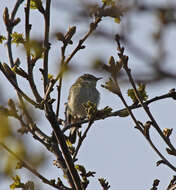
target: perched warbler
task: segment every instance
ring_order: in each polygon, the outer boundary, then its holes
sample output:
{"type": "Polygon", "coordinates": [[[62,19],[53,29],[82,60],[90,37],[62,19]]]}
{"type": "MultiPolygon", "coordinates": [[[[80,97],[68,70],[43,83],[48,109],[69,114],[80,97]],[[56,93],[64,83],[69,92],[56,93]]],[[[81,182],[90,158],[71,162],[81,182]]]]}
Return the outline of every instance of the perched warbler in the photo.
{"type": "MultiPolygon", "coordinates": [[[[89,74],[85,74],[81,76],[76,80],[76,81],[71,87],[69,93],[67,107],[67,114],[68,122],[71,123],[75,123],[80,121],[86,117],[86,113],[83,104],[85,104],[89,101],[97,105],[98,106],[100,98],[100,95],[97,89],[96,88],[97,81],[101,79],[102,78],[97,78],[94,76],[89,74]]],[[[75,143],[76,139],[76,133],[78,126],[76,127],[72,127],[70,130],[69,141],[70,139],[71,143],[75,143]]]]}

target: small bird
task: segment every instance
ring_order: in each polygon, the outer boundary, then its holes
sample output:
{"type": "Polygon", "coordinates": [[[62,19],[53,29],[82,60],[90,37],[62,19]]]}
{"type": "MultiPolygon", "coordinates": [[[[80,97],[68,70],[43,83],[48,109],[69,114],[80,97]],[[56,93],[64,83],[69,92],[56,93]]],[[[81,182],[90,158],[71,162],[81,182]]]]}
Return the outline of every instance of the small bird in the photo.
{"type": "MultiPolygon", "coordinates": [[[[98,80],[103,79],[101,78],[97,78],[94,76],[89,74],[85,74],[81,76],[76,80],[76,81],[71,87],[69,93],[67,107],[67,114],[68,122],[71,123],[75,123],[80,121],[86,117],[86,114],[83,104],[85,104],[89,101],[97,105],[98,106],[100,98],[100,95],[97,89],[96,90],[96,85],[98,80]]],[[[78,127],[72,127],[70,130],[70,132],[69,139],[72,144],[75,143],[76,139],[76,132],[78,127]]]]}

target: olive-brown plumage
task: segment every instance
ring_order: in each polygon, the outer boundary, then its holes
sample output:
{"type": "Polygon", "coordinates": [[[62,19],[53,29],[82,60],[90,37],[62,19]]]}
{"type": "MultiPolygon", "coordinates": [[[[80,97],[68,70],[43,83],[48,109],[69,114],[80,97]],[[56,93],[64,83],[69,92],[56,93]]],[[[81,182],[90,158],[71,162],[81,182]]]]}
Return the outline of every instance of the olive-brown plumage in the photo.
{"type": "MultiPolygon", "coordinates": [[[[90,101],[98,106],[100,98],[100,96],[98,91],[96,88],[97,81],[101,79],[102,78],[97,78],[94,76],[89,74],[85,74],[81,76],[76,80],[76,81],[71,87],[69,92],[67,108],[67,114],[70,119],[70,123],[74,123],[78,121],[79,123],[80,119],[82,119],[86,117],[86,113],[84,109],[83,104],[88,103],[86,102],[90,101]]],[[[76,127],[72,127],[71,130],[70,136],[70,140],[73,144],[76,139],[74,136],[74,138],[72,138],[73,134],[75,136],[76,134],[76,127]]]]}

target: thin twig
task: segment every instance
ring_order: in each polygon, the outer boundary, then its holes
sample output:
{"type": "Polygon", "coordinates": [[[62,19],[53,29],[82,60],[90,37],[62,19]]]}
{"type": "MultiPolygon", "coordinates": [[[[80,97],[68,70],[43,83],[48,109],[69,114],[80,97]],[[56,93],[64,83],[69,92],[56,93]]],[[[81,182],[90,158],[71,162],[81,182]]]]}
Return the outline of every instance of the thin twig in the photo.
{"type": "Polygon", "coordinates": [[[123,67],[126,72],[130,82],[134,90],[134,92],[136,96],[136,97],[143,108],[152,122],[154,127],[165,142],[170,148],[172,151],[176,153],[176,149],[174,147],[171,143],[169,139],[165,137],[163,133],[158,124],[154,118],[147,104],[144,102],[143,101],[139,94],[137,89],[135,83],[131,74],[131,70],[128,67],[128,59],[124,58],[128,56],[123,55],[124,49],[121,45],[119,41],[119,38],[116,39],[116,40],[118,47],[119,52],[120,50],[119,57],[123,63],[123,67]]]}
{"type": "Polygon", "coordinates": [[[1,63],[0,65],[0,69],[3,73],[7,79],[12,85],[19,94],[20,95],[26,100],[37,108],[42,109],[43,109],[43,106],[40,104],[38,104],[23,92],[18,86],[15,80],[11,79],[7,74],[3,68],[1,63]]]}
{"type": "Polygon", "coordinates": [[[21,116],[17,115],[17,117],[16,117],[20,122],[23,125],[21,126],[25,126],[28,131],[29,129],[29,132],[33,135],[33,139],[34,138],[44,145],[46,147],[48,147],[48,143],[49,143],[51,139],[37,127],[29,113],[26,107],[26,106],[22,100],[20,98],[20,108],[21,108],[24,115],[26,119],[28,124],[26,124],[23,120],[21,116]]]}
{"type": "Polygon", "coordinates": [[[49,36],[50,20],[50,10],[51,0],[46,0],[46,9],[44,14],[45,22],[45,34],[44,45],[45,49],[44,54],[43,69],[43,74],[44,88],[44,92],[46,92],[48,83],[48,58],[50,46],[49,40],[49,36]]]}
{"type": "Polygon", "coordinates": [[[59,111],[61,98],[61,94],[62,80],[62,76],[59,81],[59,85],[57,87],[58,94],[57,99],[57,103],[56,112],[56,116],[59,117],[59,111]]]}
{"type": "Polygon", "coordinates": [[[163,156],[155,146],[152,141],[151,142],[150,136],[144,135],[146,134],[142,131],[138,121],[136,119],[130,108],[128,106],[125,100],[122,95],[123,94],[119,94],[119,96],[121,99],[123,103],[128,111],[136,126],[139,131],[142,132],[142,133],[149,143],[153,149],[163,161],[166,165],[174,171],[176,171],[176,168],[163,156]]]}
{"type": "Polygon", "coordinates": [[[154,128],[155,128],[162,138],[171,149],[172,151],[176,152],[176,150],[172,144],[171,143],[169,139],[165,137],[163,133],[158,124],[154,118],[151,112],[150,111],[149,107],[145,104],[145,101],[144,103],[138,92],[136,86],[132,77],[131,74],[130,70],[127,68],[125,68],[126,71],[129,78],[130,82],[132,85],[136,96],[141,105],[151,120],[153,124],[154,128]]]}
{"type": "Polygon", "coordinates": [[[153,143],[150,137],[148,138],[144,135],[151,146],[154,150],[159,156],[162,160],[163,162],[163,164],[165,164],[174,171],[176,171],[176,167],[173,166],[160,152],[153,143]]]}
{"type": "MultiPolygon", "coordinates": [[[[12,42],[12,38],[11,36],[14,26],[12,23],[13,23],[18,9],[21,4],[24,0],[17,0],[17,1],[11,14],[10,23],[11,23],[10,26],[8,26],[6,25],[7,30],[8,34],[7,45],[8,53],[10,65],[12,67],[14,66],[14,62],[12,52],[12,48],[11,46],[12,42]]],[[[15,73],[14,72],[15,77],[14,80],[11,80],[8,76],[4,70],[0,64],[0,69],[12,85],[15,89],[17,92],[19,100],[22,95],[25,99],[36,107],[40,108],[41,110],[41,106],[35,102],[30,98],[18,87],[18,83],[17,82],[15,73]]]]}
{"type": "Polygon", "coordinates": [[[23,2],[25,0],[17,0],[17,1],[11,14],[11,21],[13,21],[14,20],[19,7],[23,2]]]}
{"type": "MultiPolygon", "coordinates": [[[[63,73],[60,77],[59,84],[57,88],[58,94],[57,100],[56,115],[58,118],[59,114],[60,103],[61,97],[61,93],[62,83],[63,73]]],[[[61,61],[61,71],[63,66],[64,66],[65,56],[65,51],[68,44],[69,43],[64,43],[61,49],[62,58],[61,61]]]]}
{"type": "Polygon", "coordinates": [[[73,156],[73,160],[75,160],[79,150],[83,142],[86,137],[88,132],[94,121],[95,120],[90,120],[92,121],[89,121],[88,125],[82,136],[79,138],[78,144],[75,151],[73,156]]]}
{"type": "Polygon", "coordinates": [[[99,18],[96,18],[95,22],[91,23],[93,25],[90,25],[89,31],[87,33],[80,41],[79,39],[79,42],[77,46],[66,60],[64,64],[67,65],[76,53],[81,49],[82,49],[82,46],[83,44],[86,40],[92,33],[96,28],[97,27],[99,22],[101,21],[101,17],[97,17],[99,18]]]}
{"type": "MultiPolygon", "coordinates": [[[[128,67],[128,58],[127,56],[122,53],[124,53],[124,49],[121,45],[119,41],[119,36],[116,36],[117,46],[118,44],[118,49],[120,53],[118,55],[123,64],[123,68],[124,68],[129,78],[129,80],[134,89],[136,97],[148,115],[151,120],[151,122],[155,129],[157,129],[157,130],[160,135],[168,145],[173,151],[176,149],[173,146],[170,142],[169,138],[166,138],[156,122],[151,113],[149,110],[148,105],[144,103],[138,92],[135,84],[133,79],[131,75],[131,71],[128,67]],[[172,145],[170,146],[169,146],[170,144],[172,145]],[[173,147],[174,149],[171,148],[173,147]]],[[[123,96],[120,91],[120,93],[118,95],[121,99],[125,106],[128,111],[128,112],[136,125],[136,128],[139,129],[140,133],[141,131],[142,133],[148,141],[151,146],[154,150],[159,156],[162,160],[164,164],[165,164],[173,170],[176,171],[176,168],[160,153],[151,140],[150,137],[149,133],[147,134],[145,134],[145,133],[139,124],[139,123],[136,119],[132,112],[129,108],[123,96]]]]}
{"type": "Polygon", "coordinates": [[[14,62],[13,58],[11,42],[12,38],[11,36],[14,26],[12,24],[14,20],[18,9],[21,4],[24,0],[17,0],[15,5],[12,11],[10,20],[11,26],[6,26],[6,27],[8,34],[7,43],[8,55],[11,68],[12,67],[14,66],[14,62]]]}
{"type": "Polygon", "coordinates": [[[36,99],[36,101],[40,103],[42,100],[42,99],[36,87],[33,76],[33,72],[34,64],[32,64],[30,52],[30,44],[29,46],[30,40],[30,35],[31,25],[29,24],[30,12],[30,0],[27,0],[27,5],[25,9],[25,28],[26,42],[27,46],[26,47],[27,63],[28,67],[28,80],[32,91],[36,99]]]}

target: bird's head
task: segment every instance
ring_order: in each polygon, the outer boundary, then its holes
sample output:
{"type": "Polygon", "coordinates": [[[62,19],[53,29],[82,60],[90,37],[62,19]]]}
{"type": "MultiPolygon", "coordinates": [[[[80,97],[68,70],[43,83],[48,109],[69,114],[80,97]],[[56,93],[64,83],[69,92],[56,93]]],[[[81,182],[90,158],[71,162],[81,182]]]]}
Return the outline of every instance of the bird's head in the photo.
{"type": "Polygon", "coordinates": [[[98,78],[90,74],[85,74],[81,76],[77,79],[76,83],[84,83],[88,85],[91,85],[96,86],[97,81],[103,78],[100,78],[102,77],[98,78]]]}

